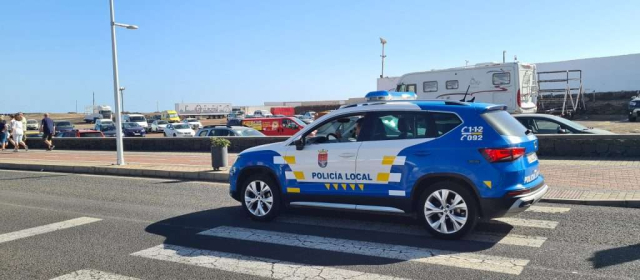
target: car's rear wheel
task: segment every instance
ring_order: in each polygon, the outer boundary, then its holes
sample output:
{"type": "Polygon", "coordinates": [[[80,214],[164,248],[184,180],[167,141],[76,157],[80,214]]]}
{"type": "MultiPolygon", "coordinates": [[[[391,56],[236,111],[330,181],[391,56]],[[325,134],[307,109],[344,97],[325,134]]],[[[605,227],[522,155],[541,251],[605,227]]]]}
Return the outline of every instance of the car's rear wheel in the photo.
{"type": "Polygon", "coordinates": [[[243,197],[242,204],[245,211],[252,219],[260,221],[270,221],[278,215],[280,210],[280,193],[278,190],[277,184],[268,175],[258,174],[247,179],[242,190],[243,197]]]}
{"type": "Polygon", "coordinates": [[[174,132],[173,137],[177,137],[177,134],[175,133],[174,132]]]}
{"type": "Polygon", "coordinates": [[[629,122],[634,122],[636,121],[636,117],[632,114],[630,114],[628,118],[629,120],[629,122]]]}
{"type": "Polygon", "coordinates": [[[419,214],[429,232],[436,237],[444,239],[458,239],[466,235],[475,227],[478,216],[477,204],[475,199],[468,189],[455,182],[449,181],[444,181],[431,185],[421,194],[419,214]]]}

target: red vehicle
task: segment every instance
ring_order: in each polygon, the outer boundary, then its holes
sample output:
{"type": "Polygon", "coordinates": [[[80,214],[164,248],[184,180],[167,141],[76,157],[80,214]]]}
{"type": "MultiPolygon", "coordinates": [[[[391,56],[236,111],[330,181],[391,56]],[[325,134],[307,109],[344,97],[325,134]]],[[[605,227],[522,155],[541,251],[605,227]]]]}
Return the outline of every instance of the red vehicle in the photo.
{"type": "Polygon", "coordinates": [[[293,135],[303,128],[306,124],[296,118],[292,117],[274,117],[270,118],[249,118],[242,120],[242,125],[244,126],[253,128],[261,132],[267,136],[289,136],[293,135]]]}
{"type": "Polygon", "coordinates": [[[270,110],[271,114],[275,115],[274,116],[278,115],[289,116],[293,116],[295,115],[295,111],[293,107],[272,107],[270,110]]]}
{"type": "Polygon", "coordinates": [[[59,134],[55,136],[58,137],[64,137],[62,138],[71,137],[75,138],[78,137],[91,137],[96,138],[94,137],[103,138],[105,137],[103,133],[103,132],[95,130],[70,130],[72,131],[59,132],[59,134]]]}

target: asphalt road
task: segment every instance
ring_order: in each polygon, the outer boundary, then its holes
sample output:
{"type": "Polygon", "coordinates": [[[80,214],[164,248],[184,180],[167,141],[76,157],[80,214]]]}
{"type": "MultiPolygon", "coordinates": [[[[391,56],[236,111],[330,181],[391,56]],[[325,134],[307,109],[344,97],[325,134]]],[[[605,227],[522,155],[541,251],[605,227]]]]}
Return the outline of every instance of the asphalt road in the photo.
{"type": "Polygon", "coordinates": [[[113,279],[242,279],[265,278],[290,279],[386,279],[397,278],[420,279],[434,278],[443,279],[632,279],[640,276],[640,209],[632,209],[552,204],[543,204],[512,219],[479,224],[475,233],[463,241],[444,241],[433,239],[411,218],[394,216],[311,210],[293,210],[271,223],[254,223],[246,217],[238,203],[228,198],[228,185],[197,182],[31,172],[3,171],[0,177],[0,279],[113,279]]]}

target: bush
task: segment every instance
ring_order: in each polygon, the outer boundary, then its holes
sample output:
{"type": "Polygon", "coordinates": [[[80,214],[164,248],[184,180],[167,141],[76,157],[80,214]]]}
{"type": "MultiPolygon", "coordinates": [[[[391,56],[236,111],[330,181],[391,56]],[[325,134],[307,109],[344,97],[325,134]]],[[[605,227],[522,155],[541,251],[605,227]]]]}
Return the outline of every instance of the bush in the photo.
{"type": "Polygon", "coordinates": [[[229,147],[231,144],[232,143],[228,140],[223,138],[215,137],[211,137],[210,140],[212,146],[219,147],[229,147]]]}

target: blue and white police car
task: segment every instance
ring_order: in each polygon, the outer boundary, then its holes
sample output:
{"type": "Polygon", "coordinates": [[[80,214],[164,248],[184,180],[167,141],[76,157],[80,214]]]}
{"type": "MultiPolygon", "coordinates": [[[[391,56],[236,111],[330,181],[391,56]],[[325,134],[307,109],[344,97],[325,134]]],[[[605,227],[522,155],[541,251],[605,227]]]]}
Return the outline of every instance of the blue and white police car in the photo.
{"type": "Polygon", "coordinates": [[[284,142],[250,148],[240,153],[230,172],[230,195],[241,203],[247,214],[255,220],[267,221],[276,217],[284,207],[311,207],[414,214],[423,222],[429,232],[439,238],[457,239],[470,232],[480,218],[487,219],[517,214],[540,200],[549,188],[540,174],[537,153],[538,139],[506,111],[506,106],[441,100],[415,100],[415,94],[388,92],[369,92],[366,103],[345,106],[320,118],[284,142]]]}

